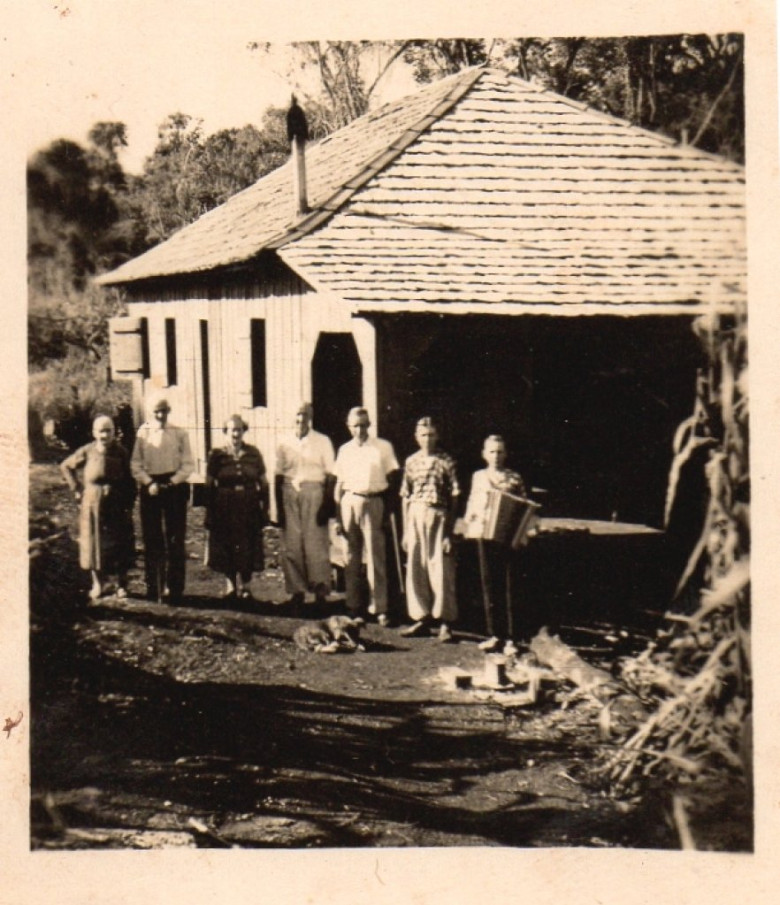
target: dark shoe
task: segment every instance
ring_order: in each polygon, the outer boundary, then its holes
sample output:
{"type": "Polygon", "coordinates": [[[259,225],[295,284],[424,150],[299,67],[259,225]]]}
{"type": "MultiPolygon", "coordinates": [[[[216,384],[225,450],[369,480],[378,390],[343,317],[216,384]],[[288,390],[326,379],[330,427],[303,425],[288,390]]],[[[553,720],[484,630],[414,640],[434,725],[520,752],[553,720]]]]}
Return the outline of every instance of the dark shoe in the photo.
{"type": "Polygon", "coordinates": [[[291,614],[296,617],[302,615],[305,599],[305,593],[293,593],[284,608],[291,614]]]}
{"type": "Polygon", "coordinates": [[[319,618],[332,614],[330,610],[330,605],[326,596],[321,596],[317,595],[309,608],[313,614],[319,618]]]}
{"type": "Polygon", "coordinates": [[[430,623],[426,620],[420,620],[410,625],[405,627],[400,630],[400,635],[403,637],[418,637],[428,635],[430,631],[430,623]]]}

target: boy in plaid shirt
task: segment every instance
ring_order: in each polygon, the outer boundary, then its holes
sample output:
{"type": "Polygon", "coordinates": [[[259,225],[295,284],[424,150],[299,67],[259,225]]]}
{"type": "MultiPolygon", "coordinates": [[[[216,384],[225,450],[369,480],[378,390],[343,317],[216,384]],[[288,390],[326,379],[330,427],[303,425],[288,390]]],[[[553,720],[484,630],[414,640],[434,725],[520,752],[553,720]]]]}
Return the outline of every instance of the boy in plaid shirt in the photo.
{"type": "Polygon", "coordinates": [[[431,418],[423,417],[416,424],[415,438],[421,449],[406,459],[401,489],[404,518],[403,546],[407,553],[406,592],[408,612],[414,624],[402,629],[401,634],[407,637],[428,634],[434,620],[440,623],[438,637],[441,642],[453,641],[451,624],[458,617],[455,593],[455,563],[452,551],[452,531],[457,501],[460,491],[454,458],[437,448],[438,432],[431,418]]]}

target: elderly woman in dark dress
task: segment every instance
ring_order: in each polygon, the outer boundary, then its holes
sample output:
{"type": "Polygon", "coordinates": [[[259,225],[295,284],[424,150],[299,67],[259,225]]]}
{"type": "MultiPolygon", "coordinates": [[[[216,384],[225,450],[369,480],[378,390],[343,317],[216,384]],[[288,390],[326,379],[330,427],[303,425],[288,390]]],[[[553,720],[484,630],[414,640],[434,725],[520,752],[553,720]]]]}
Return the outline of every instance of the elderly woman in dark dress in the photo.
{"type": "Polygon", "coordinates": [[[224,446],[210,451],[207,467],[207,499],[206,526],[209,530],[209,536],[206,563],[213,569],[224,574],[227,582],[225,597],[251,598],[249,586],[253,572],[263,569],[262,529],[266,521],[268,490],[265,465],[261,454],[257,448],[242,441],[248,426],[239,415],[232,415],[222,427],[227,439],[224,446]]]}
{"type": "Polygon", "coordinates": [[[60,466],[63,476],[80,504],[79,537],[80,567],[91,572],[92,586],[88,596],[95,600],[103,594],[106,577],[111,574],[117,575],[117,597],[127,597],[127,573],[134,557],[134,541],[132,519],[132,509],[136,493],[136,486],[130,470],[128,453],[114,438],[115,431],[112,419],[107,416],[98,416],[93,423],[94,441],[80,448],[62,462],[60,466]]]}

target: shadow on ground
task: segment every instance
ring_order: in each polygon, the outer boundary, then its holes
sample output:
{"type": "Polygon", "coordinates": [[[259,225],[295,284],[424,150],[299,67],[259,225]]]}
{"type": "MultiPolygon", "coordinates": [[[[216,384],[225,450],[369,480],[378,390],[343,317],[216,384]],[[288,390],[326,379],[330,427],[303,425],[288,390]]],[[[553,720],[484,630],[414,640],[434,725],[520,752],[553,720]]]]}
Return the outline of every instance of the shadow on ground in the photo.
{"type": "MultiPolygon", "coordinates": [[[[496,845],[592,844],[595,835],[604,842],[605,827],[628,838],[636,831],[598,809],[582,806],[581,796],[564,788],[559,797],[524,789],[522,765],[530,759],[570,760],[574,753],[571,741],[553,742],[516,741],[496,728],[495,716],[471,705],[426,705],[325,694],[286,685],[186,684],[143,672],[102,657],[81,656],[68,707],[59,696],[43,695],[34,723],[34,788],[82,791],[61,797],[57,810],[64,824],[186,830],[192,816],[209,824],[218,839],[239,840],[241,845],[322,846],[487,844],[496,845]]],[[[47,817],[39,807],[33,809],[33,823],[43,838],[47,833],[47,817]]]]}
{"type": "MultiPolygon", "coordinates": [[[[472,669],[482,660],[474,644],[440,645],[433,639],[403,639],[393,630],[369,626],[366,654],[325,657],[296,650],[290,638],[297,624],[277,603],[220,601],[221,580],[204,572],[198,530],[192,531],[186,607],[168,607],[135,599],[87,605],[84,576],[77,567],[74,506],[65,502],[55,474],[39,473],[35,511],[46,511],[54,538],[31,566],[31,843],[34,848],[157,848],[177,846],[320,847],[479,845],[677,847],[677,839],[660,811],[633,809],[606,798],[585,781],[597,747],[593,716],[552,706],[527,714],[511,712],[495,702],[448,692],[434,682],[442,666],[472,669]]],[[[744,847],[735,824],[735,848],[744,847]]]]}

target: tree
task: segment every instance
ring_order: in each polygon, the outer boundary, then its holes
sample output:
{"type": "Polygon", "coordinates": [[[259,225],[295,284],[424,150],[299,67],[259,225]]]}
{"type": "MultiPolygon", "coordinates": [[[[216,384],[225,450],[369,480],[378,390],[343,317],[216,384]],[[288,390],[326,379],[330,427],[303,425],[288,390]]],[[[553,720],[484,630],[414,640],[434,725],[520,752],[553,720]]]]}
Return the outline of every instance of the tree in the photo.
{"type": "Polygon", "coordinates": [[[145,162],[142,175],[130,186],[130,197],[137,223],[143,226],[145,247],[156,244],[253,183],[285,161],[290,153],[283,125],[284,111],[270,108],[264,117],[262,130],[252,125],[221,130],[210,136],[204,136],[201,121],[183,113],[170,114],[159,128],[157,145],[145,162]]]}
{"type": "MultiPolygon", "coordinates": [[[[288,70],[288,77],[295,85],[299,80],[299,73],[308,76],[314,75],[319,91],[313,95],[302,87],[295,90],[306,98],[306,112],[319,127],[323,135],[333,132],[366,113],[382,79],[411,42],[401,41],[303,41],[291,43],[292,61],[288,70]]],[[[249,50],[269,54],[271,44],[253,41],[248,44],[249,50]]],[[[316,127],[313,131],[310,122],[310,135],[315,138],[322,137],[316,127]]]]}
{"type": "Polygon", "coordinates": [[[108,191],[119,192],[126,188],[126,179],[118,157],[118,150],[127,146],[127,132],[125,124],[120,122],[109,122],[101,121],[92,126],[88,134],[88,138],[91,148],[89,152],[91,168],[96,177],[108,191]]]}
{"type": "Polygon", "coordinates": [[[408,41],[402,56],[413,67],[416,80],[425,83],[468,67],[485,63],[499,66],[563,95],[639,125],[738,161],[744,160],[744,87],[743,40],[741,35],[681,35],[614,38],[521,38],[488,42],[484,39],[408,41]]]}
{"type": "Polygon", "coordinates": [[[264,114],[263,129],[259,130],[253,125],[219,131],[204,141],[199,157],[199,164],[203,178],[203,191],[200,202],[208,209],[223,203],[233,195],[256,182],[259,178],[284,163],[289,155],[289,149],[285,134],[279,127],[279,119],[285,111],[270,109],[264,114]]]}
{"type": "Polygon", "coordinates": [[[97,406],[109,411],[113,401],[126,398],[124,389],[106,382],[107,319],[124,309],[118,293],[91,285],[89,277],[120,262],[133,251],[124,228],[128,214],[126,180],[116,153],[126,140],[122,123],[99,123],[90,131],[90,144],[86,149],[72,141],[58,140],[33,156],[28,165],[28,360],[31,370],[29,403],[38,420],[49,418],[78,426],[77,437],[84,440],[86,427],[97,406]]]}
{"type": "MultiPolygon", "coordinates": [[[[404,61],[413,67],[415,79],[421,83],[427,83],[476,65],[482,65],[488,62],[490,52],[488,48],[486,39],[437,39],[435,40],[412,40],[404,43],[403,56],[404,61]]],[[[491,48],[497,43],[493,42],[491,48]]]]}
{"type": "Polygon", "coordinates": [[[146,228],[146,245],[157,244],[204,212],[200,199],[200,170],[197,160],[202,140],[202,121],[180,112],[168,116],[158,127],[158,141],[153,153],[145,160],[142,177],[134,184],[133,203],[146,228]]]}
{"type": "Polygon", "coordinates": [[[93,179],[89,156],[82,147],[71,141],[59,140],[34,156],[27,169],[28,203],[28,231],[31,283],[46,293],[61,289],[61,282],[81,288],[96,269],[105,249],[101,247],[100,238],[117,217],[117,209],[109,191],[93,179]]]}

